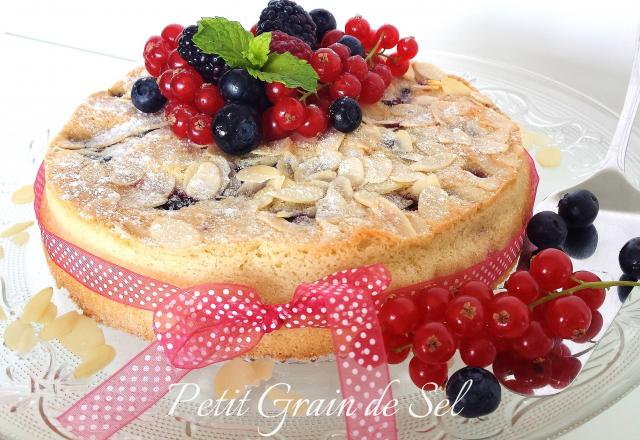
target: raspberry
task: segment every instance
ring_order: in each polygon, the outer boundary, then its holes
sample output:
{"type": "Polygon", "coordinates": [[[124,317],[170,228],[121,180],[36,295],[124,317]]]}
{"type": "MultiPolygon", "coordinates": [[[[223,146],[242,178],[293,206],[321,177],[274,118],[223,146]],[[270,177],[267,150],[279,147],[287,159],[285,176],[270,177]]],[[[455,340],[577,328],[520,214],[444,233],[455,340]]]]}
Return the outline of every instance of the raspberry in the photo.
{"type": "Polygon", "coordinates": [[[301,39],[279,31],[272,31],[272,37],[270,45],[270,50],[274,52],[281,53],[289,52],[296,57],[308,61],[313,52],[310,46],[301,39]]]}
{"type": "Polygon", "coordinates": [[[292,1],[288,0],[270,0],[268,6],[262,11],[257,27],[257,35],[265,32],[280,31],[299,38],[310,46],[316,46],[316,25],[312,18],[303,8],[292,1]]]}

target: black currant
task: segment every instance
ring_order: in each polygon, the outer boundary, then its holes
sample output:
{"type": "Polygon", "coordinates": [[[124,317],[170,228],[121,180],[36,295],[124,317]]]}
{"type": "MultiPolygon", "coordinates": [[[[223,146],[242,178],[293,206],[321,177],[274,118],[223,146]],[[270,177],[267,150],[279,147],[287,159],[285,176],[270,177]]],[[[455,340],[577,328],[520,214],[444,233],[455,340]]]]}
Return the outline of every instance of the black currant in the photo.
{"type": "Polygon", "coordinates": [[[359,55],[364,58],[365,56],[365,51],[363,46],[359,39],[353,36],[349,35],[345,35],[340,38],[337,42],[342,44],[346,46],[350,49],[351,55],[359,55]]]}
{"type": "Polygon", "coordinates": [[[640,237],[636,237],[628,241],[622,248],[619,254],[619,263],[623,273],[637,279],[640,278],[640,237]]]}
{"type": "Polygon", "coordinates": [[[354,99],[347,97],[342,97],[333,102],[329,108],[329,116],[332,126],[339,131],[346,133],[356,130],[359,126],[362,120],[362,111],[358,103],[354,99]]]}
{"type": "Polygon", "coordinates": [[[550,211],[543,211],[534,215],[529,221],[526,232],[529,239],[533,244],[542,249],[547,248],[561,248],[567,237],[568,229],[564,219],[554,212],[550,211]]]}
{"type": "Polygon", "coordinates": [[[566,223],[569,228],[582,228],[591,225],[597,216],[599,209],[599,203],[597,198],[592,192],[583,189],[564,195],[558,204],[558,214],[563,217],[566,223]]]}
{"type": "Polygon", "coordinates": [[[331,30],[336,29],[337,25],[336,19],[332,13],[325,9],[320,8],[309,11],[309,13],[313,20],[316,25],[316,38],[319,43],[327,31],[331,30]]]}
{"type": "Polygon", "coordinates": [[[218,111],[212,125],[213,134],[218,147],[226,153],[234,155],[239,155],[247,153],[257,147],[261,139],[261,126],[260,119],[254,109],[248,106],[237,104],[227,104],[218,111]]]}
{"type": "Polygon", "coordinates": [[[259,79],[252,77],[245,69],[231,69],[224,74],[219,81],[219,87],[221,95],[227,102],[241,104],[254,105],[260,102],[264,94],[264,85],[259,79]]]}
{"type": "Polygon", "coordinates": [[[151,77],[145,77],[137,80],[134,84],[131,91],[131,99],[134,106],[143,113],[154,113],[162,109],[167,100],[161,93],[155,78],[151,77]]]}
{"type": "Polygon", "coordinates": [[[490,414],[498,408],[501,400],[501,387],[495,376],[490,372],[482,368],[476,367],[465,367],[452,374],[447,383],[446,388],[446,394],[449,401],[456,404],[451,408],[455,413],[466,418],[475,418],[490,414]]]}

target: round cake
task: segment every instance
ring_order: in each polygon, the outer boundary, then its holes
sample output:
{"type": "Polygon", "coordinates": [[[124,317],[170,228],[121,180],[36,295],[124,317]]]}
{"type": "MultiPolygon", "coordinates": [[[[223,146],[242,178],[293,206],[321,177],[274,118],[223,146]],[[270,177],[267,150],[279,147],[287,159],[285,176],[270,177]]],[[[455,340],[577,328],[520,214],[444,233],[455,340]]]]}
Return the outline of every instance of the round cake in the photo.
{"type": "MultiPolygon", "coordinates": [[[[386,264],[392,275],[392,289],[451,274],[478,263],[507,244],[523,227],[529,215],[531,191],[530,163],[521,144],[519,128],[486,97],[463,79],[446,74],[433,65],[415,62],[402,78],[395,78],[379,103],[362,106],[362,124],[350,134],[330,129],[313,140],[294,135],[263,144],[240,157],[224,154],[214,143],[206,148],[173,135],[161,113],[143,114],[131,104],[131,87],[146,72],[138,68],[106,91],[93,94],[78,109],[50,145],[45,159],[47,183],[41,210],[43,225],[55,234],[96,255],[144,275],[184,288],[209,282],[229,282],[254,286],[266,303],[287,303],[298,285],[342,269],[376,263],[386,264]]],[[[65,287],[84,312],[104,323],[147,339],[153,338],[151,312],[113,302],[84,287],[52,262],[50,268],[59,285],[65,287]]],[[[250,355],[281,359],[317,357],[332,352],[330,331],[324,328],[282,329],[266,335],[250,355]]]]}

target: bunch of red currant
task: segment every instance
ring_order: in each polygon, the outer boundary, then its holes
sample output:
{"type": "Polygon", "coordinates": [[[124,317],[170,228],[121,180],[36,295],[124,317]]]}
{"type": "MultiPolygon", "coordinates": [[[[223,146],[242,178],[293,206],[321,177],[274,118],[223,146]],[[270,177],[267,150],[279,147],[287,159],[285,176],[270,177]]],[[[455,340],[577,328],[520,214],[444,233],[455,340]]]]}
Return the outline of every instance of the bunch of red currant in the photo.
{"type": "Polygon", "coordinates": [[[517,271],[510,276],[505,285],[506,290],[495,294],[489,286],[479,281],[470,281],[460,286],[454,294],[442,287],[433,286],[410,297],[396,297],[387,301],[380,310],[379,317],[383,330],[389,363],[401,363],[412,350],[414,355],[409,364],[409,373],[414,383],[421,388],[432,382],[442,386],[448,378],[448,362],[458,349],[462,360],[467,366],[486,367],[493,364],[495,376],[511,388],[529,392],[534,388],[549,385],[560,388],[566,387],[580,371],[580,361],[572,356],[561,340],[570,340],[580,343],[592,340],[602,330],[603,320],[598,309],[605,301],[605,288],[617,282],[603,282],[593,273],[585,271],[573,272],[571,259],[562,251],[551,248],[540,252],[532,259],[529,271],[517,271]]]}
{"type": "Polygon", "coordinates": [[[145,66],[151,75],[157,78],[160,91],[168,101],[165,111],[165,116],[173,133],[180,139],[187,139],[199,145],[205,145],[213,142],[213,134],[211,130],[212,117],[225,103],[217,86],[204,82],[202,76],[181,57],[177,50],[178,40],[183,30],[183,26],[176,24],[170,24],[164,28],[160,36],[151,36],[144,47],[145,66]]]}

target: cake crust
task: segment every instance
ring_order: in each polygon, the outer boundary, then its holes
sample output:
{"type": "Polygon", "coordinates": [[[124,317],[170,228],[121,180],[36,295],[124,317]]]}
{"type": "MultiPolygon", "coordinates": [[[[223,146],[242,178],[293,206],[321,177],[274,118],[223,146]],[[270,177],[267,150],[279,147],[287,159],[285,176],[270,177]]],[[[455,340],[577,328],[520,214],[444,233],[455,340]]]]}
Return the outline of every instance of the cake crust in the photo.
{"type": "MultiPolygon", "coordinates": [[[[314,144],[296,139],[262,146],[257,153],[238,159],[229,158],[213,147],[203,150],[173,138],[161,117],[136,114],[126,96],[133,80],[142,74],[136,70],[115,86],[88,99],[52,143],[47,154],[47,183],[41,210],[43,223],[50,231],[96,255],[144,275],[184,288],[213,281],[253,285],[267,303],[288,303],[297,285],[345,268],[378,263],[386,264],[392,275],[392,289],[451,274],[484,260],[489,254],[504,247],[524,226],[530,209],[531,180],[529,163],[522,147],[518,127],[472,86],[429,65],[415,64],[405,79],[396,81],[381,104],[365,108],[362,128],[350,137],[331,132],[314,144]],[[224,162],[230,171],[219,180],[230,179],[220,193],[177,211],[157,209],[172,195],[188,187],[189,173],[198,171],[191,164],[213,163],[222,171],[224,162]],[[133,184],[110,161],[159,144],[162,148],[133,184]],[[300,165],[333,151],[340,160],[316,172],[315,180],[301,174],[300,165]],[[278,177],[261,183],[238,180],[242,170],[261,165],[278,170],[278,177]],[[316,185],[322,196],[310,203],[310,190],[294,203],[287,202],[286,189],[316,185]],[[364,183],[345,165],[359,161],[368,166],[364,183]],[[170,191],[161,177],[142,189],[151,172],[173,177],[170,191]],[[377,158],[386,165],[391,162],[392,170],[381,182],[377,158]],[[296,170],[278,165],[296,154],[300,155],[296,170]],[[384,136],[392,132],[395,148],[384,149],[384,136]],[[258,208],[265,193],[272,199],[264,208],[258,208]],[[331,210],[345,201],[345,208],[332,217],[331,210]],[[150,201],[139,194],[145,192],[162,196],[150,201]],[[276,164],[266,165],[264,157],[276,157],[276,164]],[[400,117],[394,116],[398,106],[407,106],[400,117]],[[175,152],[175,158],[166,158],[167,149],[175,152]],[[112,159],[105,162],[105,151],[113,153],[112,159]],[[220,220],[229,209],[234,215],[220,220]],[[228,191],[237,180],[236,193],[228,191]],[[244,184],[247,194],[237,192],[244,184]],[[260,186],[250,190],[248,182],[260,186]],[[123,178],[114,184],[115,174],[123,178]],[[219,230],[222,224],[231,230],[219,230]]],[[[88,290],[50,261],[51,270],[58,283],[69,290],[74,300],[89,314],[107,324],[147,339],[153,338],[150,312],[116,303],[88,290]]],[[[331,352],[331,335],[327,329],[282,329],[265,336],[250,356],[282,359],[319,357],[331,352]]]]}

